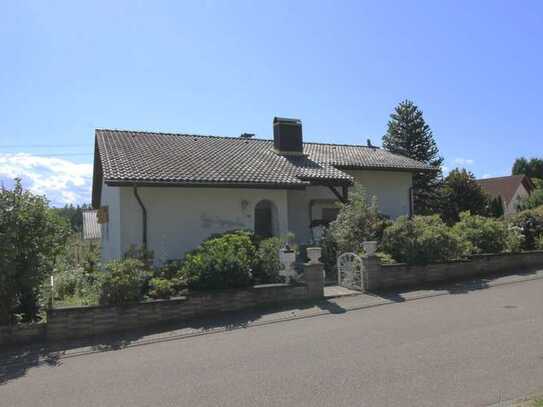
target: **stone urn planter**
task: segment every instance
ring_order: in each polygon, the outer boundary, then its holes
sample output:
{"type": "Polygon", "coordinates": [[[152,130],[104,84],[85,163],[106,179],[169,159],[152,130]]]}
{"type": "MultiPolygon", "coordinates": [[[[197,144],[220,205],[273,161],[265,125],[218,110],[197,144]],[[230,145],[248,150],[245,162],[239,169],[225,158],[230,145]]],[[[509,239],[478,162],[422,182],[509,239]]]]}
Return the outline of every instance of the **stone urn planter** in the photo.
{"type": "Polygon", "coordinates": [[[283,266],[283,270],[280,271],[279,274],[284,277],[287,283],[291,283],[291,281],[296,279],[297,275],[294,265],[296,258],[296,252],[287,247],[288,248],[282,248],[279,252],[280,261],[283,266]]]}
{"type": "Polygon", "coordinates": [[[376,241],[366,241],[362,243],[364,251],[367,256],[375,256],[375,253],[377,249],[377,246],[378,242],[376,241]]]}
{"type": "Polygon", "coordinates": [[[307,256],[309,260],[309,264],[315,264],[319,263],[319,259],[321,258],[321,254],[322,250],[320,247],[308,247],[306,250],[307,256]]]}

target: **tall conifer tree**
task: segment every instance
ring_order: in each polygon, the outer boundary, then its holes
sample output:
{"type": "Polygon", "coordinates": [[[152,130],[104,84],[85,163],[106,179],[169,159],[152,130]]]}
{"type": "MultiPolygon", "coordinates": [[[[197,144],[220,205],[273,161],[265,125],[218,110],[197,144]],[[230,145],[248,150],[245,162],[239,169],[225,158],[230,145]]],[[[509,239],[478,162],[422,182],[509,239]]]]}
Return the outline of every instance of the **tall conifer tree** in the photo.
{"type": "Polygon", "coordinates": [[[425,163],[436,168],[436,172],[425,172],[414,174],[413,179],[414,206],[415,214],[430,214],[440,211],[440,188],[442,181],[441,165],[444,159],[439,155],[439,151],[432,132],[430,128],[423,118],[423,112],[411,101],[405,100],[395,107],[394,111],[390,116],[387,131],[383,138],[383,147],[390,152],[400,154],[425,163]]]}

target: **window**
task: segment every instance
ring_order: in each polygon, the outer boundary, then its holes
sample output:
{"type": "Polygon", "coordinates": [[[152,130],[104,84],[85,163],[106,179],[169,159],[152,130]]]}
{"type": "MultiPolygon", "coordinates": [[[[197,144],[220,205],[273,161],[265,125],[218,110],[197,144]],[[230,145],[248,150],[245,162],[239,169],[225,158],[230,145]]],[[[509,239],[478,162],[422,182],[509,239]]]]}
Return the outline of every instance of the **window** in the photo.
{"type": "Polygon", "coordinates": [[[322,211],[322,221],[326,224],[327,224],[333,221],[337,218],[339,212],[339,208],[323,208],[322,211]]]}
{"type": "Polygon", "coordinates": [[[258,203],[255,207],[254,222],[255,222],[254,229],[255,235],[267,238],[274,235],[274,209],[273,205],[270,201],[264,200],[258,203]]]}

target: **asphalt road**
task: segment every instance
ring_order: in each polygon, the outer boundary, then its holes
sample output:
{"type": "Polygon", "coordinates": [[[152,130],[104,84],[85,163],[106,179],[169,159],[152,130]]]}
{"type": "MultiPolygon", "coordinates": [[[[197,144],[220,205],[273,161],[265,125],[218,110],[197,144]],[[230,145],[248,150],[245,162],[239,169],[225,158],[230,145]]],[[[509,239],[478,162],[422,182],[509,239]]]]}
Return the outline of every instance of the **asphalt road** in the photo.
{"type": "Polygon", "coordinates": [[[58,366],[29,367],[0,386],[0,407],[26,406],[285,406],[482,406],[520,397],[543,389],[543,279],[522,283],[360,310],[226,332],[62,359],[58,366]]]}

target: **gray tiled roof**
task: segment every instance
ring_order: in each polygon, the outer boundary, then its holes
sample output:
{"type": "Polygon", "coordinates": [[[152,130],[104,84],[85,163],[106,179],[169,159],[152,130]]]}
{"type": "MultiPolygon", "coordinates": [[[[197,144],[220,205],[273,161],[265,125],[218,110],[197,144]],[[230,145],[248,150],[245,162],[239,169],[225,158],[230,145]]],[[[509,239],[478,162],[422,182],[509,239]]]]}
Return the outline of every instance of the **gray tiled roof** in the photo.
{"type": "Polygon", "coordinates": [[[431,169],[423,163],[376,148],[360,146],[308,143],[304,143],[304,156],[281,156],[274,152],[272,140],[141,132],[98,129],[96,133],[97,149],[97,157],[100,161],[103,179],[109,183],[131,183],[214,184],[218,183],[233,184],[270,184],[296,187],[318,182],[347,184],[352,182],[352,177],[340,169],[345,168],[376,169],[394,169],[406,171],[422,171],[431,169]]]}

